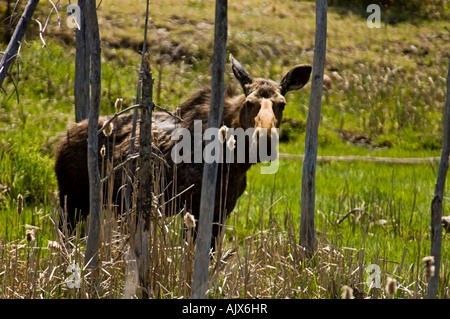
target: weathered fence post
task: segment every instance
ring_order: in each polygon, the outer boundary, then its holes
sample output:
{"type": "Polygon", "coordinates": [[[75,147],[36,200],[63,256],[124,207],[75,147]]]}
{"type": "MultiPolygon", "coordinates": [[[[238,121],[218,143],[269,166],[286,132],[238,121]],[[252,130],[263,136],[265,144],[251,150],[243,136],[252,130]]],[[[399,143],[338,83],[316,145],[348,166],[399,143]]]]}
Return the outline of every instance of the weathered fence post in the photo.
{"type": "MultiPolygon", "coordinates": [[[[142,54],[140,70],[138,80],[135,100],[135,104],[140,104],[141,90],[142,83],[143,79],[145,58],[145,54],[147,50],[147,40],[149,5],[149,0],[147,0],[146,9],[145,27],[144,34],[144,38],[142,50],[142,54]]],[[[130,149],[129,154],[132,155],[134,154],[138,114],[138,109],[134,109],[133,118],[131,133],[130,144],[130,149]]],[[[131,207],[131,194],[132,186],[130,180],[127,180],[125,187],[124,197],[125,205],[125,211],[128,211],[131,207]]],[[[134,172],[134,163],[130,162],[127,169],[128,172],[134,172]]]]}
{"type": "Polygon", "coordinates": [[[30,0],[27,5],[16,27],[12,37],[4,54],[0,63],[0,87],[2,87],[3,82],[8,72],[10,66],[15,59],[19,49],[22,39],[25,34],[27,26],[34,12],[39,0],[30,0]]]}
{"type": "Polygon", "coordinates": [[[86,0],[79,0],[78,5],[80,9],[80,18],[78,22],[80,29],[75,30],[76,36],[76,47],[75,70],[74,94],[75,110],[75,120],[77,123],[87,118],[89,114],[89,101],[90,97],[89,86],[90,64],[89,30],[87,21],[86,0]]]}
{"type": "Polygon", "coordinates": [[[152,151],[152,137],[151,132],[152,120],[153,96],[152,92],[153,88],[153,82],[150,61],[150,53],[145,53],[143,72],[142,94],[140,124],[140,140],[138,182],[138,194],[136,208],[136,228],[134,244],[140,287],[140,295],[142,299],[149,297],[149,280],[150,266],[149,243],[149,238],[150,216],[152,208],[153,178],[152,151]]]}
{"type": "Polygon", "coordinates": [[[90,79],[91,93],[88,126],[88,148],[87,152],[88,158],[88,163],[90,212],[90,219],[88,236],[85,254],[85,264],[90,268],[96,267],[98,262],[98,254],[100,239],[100,232],[101,228],[100,219],[100,214],[101,210],[100,203],[100,177],[98,163],[98,122],[100,110],[101,90],[101,46],[95,0],[86,0],[87,18],[90,34],[91,60],[90,58],[91,70],[91,75],[90,79]]]}
{"type": "MultiPolygon", "coordinates": [[[[191,298],[202,299],[206,297],[208,281],[209,252],[211,244],[213,213],[214,214],[215,195],[218,164],[215,160],[213,163],[204,163],[203,172],[201,198],[197,243],[195,251],[193,281],[192,285],[191,298]]],[[[224,100],[224,72],[226,51],[227,33],[227,0],[216,0],[215,15],[214,47],[213,58],[211,86],[212,91],[211,96],[210,111],[207,128],[218,128],[221,122],[224,100]]]]}
{"type": "MultiPolygon", "coordinates": [[[[152,122],[153,98],[153,81],[151,69],[150,53],[146,52],[147,44],[148,19],[149,11],[149,0],[147,0],[143,49],[141,63],[141,70],[139,78],[138,91],[141,86],[140,82],[142,78],[142,98],[140,102],[140,110],[141,108],[139,142],[140,146],[139,153],[139,170],[137,174],[138,187],[138,191],[136,207],[136,226],[132,243],[134,250],[138,272],[139,284],[138,296],[142,299],[148,299],[150,282],[149,278],[150,272],[150,253],[149,240],[150,216],[152,208],[153,190],[153,179],[152,146],[152,136],[151,132],[152,122]]],[[[133,129],[136,130],[137,113],[136,109],[134,115],[133,129]]],[[[139,101],[139,91],[135,100],[139,101]]],[[[127,185],[129,190],[132,186],[128,183],[127,185]]]]}
{"type": "Polygon", "coordinates": [[[311,255],[315,250],[316,246],[315,227],[315,178],[318,140],[318,130],[320,119],[321,103],[323,87],[323,80],[326,52],[327,16],[327,0],[316,0],[316,19],[315,44],[309,107],[306,126],[305,146],[304,159],[302,171],[301,207],[300,226],[300,239],[299,244],[305,248],[307,255],[311,255]]]}
{"type": "Polygon", "coordinates": [[[437,178],[435,186],[434,196],[431,205],[431,242],[430,255],[434,257],[435,268],[434,275],[429,279],[427,297],[429,299],[436,299],[438,294],[438,290],[440,266],[441,254],[442,230],[442,204],[444,196],[444,192],[447,172],[448,171],[450,150],[450,58],[446,82],[447,86],[447,95],[445,105],[443,121],[443,144],[440,161],[437,174],[437,178]]]}

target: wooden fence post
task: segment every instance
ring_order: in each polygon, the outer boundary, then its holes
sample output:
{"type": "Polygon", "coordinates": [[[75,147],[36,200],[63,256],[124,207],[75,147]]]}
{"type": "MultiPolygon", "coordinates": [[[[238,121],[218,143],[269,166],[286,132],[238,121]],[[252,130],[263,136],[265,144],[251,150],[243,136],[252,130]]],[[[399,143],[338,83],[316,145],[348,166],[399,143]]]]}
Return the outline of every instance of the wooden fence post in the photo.
{"type": "MultiPolygon", "coordinates": [[[[209,254],[211,243],[213,214],[214,214],[215,195],[217,176],[218,163],[214,161],[213,163],[208,163],[204,162],[203,172],[200,210],[197,243],[195,251],[193,280],[192,287],[191,298],[202,299],[206,297],[208,278],[209,254]]],[[[211,96],[210,111],[207,128],[218,128],[221,122],[224,100],[224,72],[226,51],[227,33],[227,0],[216,0],[215,15],[214,47],[213,58],[211,86],[212,91],[211,96]]]]}
{"type": "Polygon", "coordinates": [[[434,257],[435,270],[433,276],[429,279],[427,297],[429,299],[436,299],[438,295],[439,274],[440,269],[442,234],[442,204],[444,196],[444,192],[447,172],[448,171],[450,150],[450,58],[446,82],[447,86],[447,95],[445,105],[443,123],[443,144],[440,161],[438,169],[434,195],[431,205],[431,242],[430,255],[434,257]]]}
{"type": "Polygon", "coordinates": [[[138,195],[136,207],[136,223],[137,225],[135,235],[134,246],[138,271],[140,287],[140,295],[142,299],[146,299],[150,296],[148,292],[149,286],[150,262],[149,234],[150,222],[150,216],[152,208],[153,188],[153,180],[152,149],[152,137],[151,133],[152,121],[153,97],[152,93],[153,85],[149,53],[145,53],[145,60],[143,70],[142,94],[140,124],[140,140],[138,182],[138,195]]]}
{"type": "Polygon", "coordinates": [[[90,64],[89,30],[87,21],[86,0],[79,0],[78,5],[80,9],[80,21],[78,21],[80,28],[75,31],[76,35],[76,47],[75,70],[74,94],[75,108],[75,120],[77,123],[87,118],[89,114],[89,105],[90,95],[89,86],[90,64]]]}
{"type": "MultiPolygon", "coordinates": [[[[147,48],[148,14],[149,16],[149,0],[147,0],[143,49],[141,63],[141,73],[139,78],[142,79],[142,97],[140,103],[141,117],[140,115],[139,154],[139,170],[137,174],[138,190],[136,208],[136,226],[134,236],[132,241],[138,270],[139,286],[138,296],[142,299],[148,299],[150,296],[149,292],[150,282],[150,250],[149,243],[150,215],[152,211],[153,187],[153,180],[154,176],[153,172],[152,151],[152,135],[151,131],[152,125],[153,95],[153,81],[151,69],[150,53],[146,52],[147,48]]],[[[137,110],[135,110],[134,117],[134,121],[137,121],[137,110]]],[[[136,129],[136,122],[133,122],[133,129],[136,129]]],[[[141,86],[140,82],[138,83],[138,90],[141,86]]],[[[139,91],[136,100],[139,101],[139,91]]],[[[130,183],[126,184],[130,187],[130,183]]]]}
{"type": "Polygon", "coordinates": [[[327,18],[327,0],[316,0],[316,19],[315,44],[310,99],[306,127],[304,159],[302,173],[301,207],[300,226],[300,237],[299,244],[304,247],[308,256],[314,252],[316,247],[315,226],[315,178],[317,154],[318,136],[318,130],[320,119],[320,115],[323,86],[323,80],[326,52],[327,18]]]}
{"type": "Polygon", "coordinates": [[[90,78],[91,92],[88,128],[88,162],[90,213],[90,219],[88,236],[85,254],[85,265],[92,269],[96,267],[98,262],[98,254],[100,239],[101,224],[100,223],[100,214],[101,210],[100,203],[100,176],[98,164],[98,122],[100,110],[101,90],[101,46],[95,0],[86,0],[87,20],[89,26],[90,36],[91,57],[90,61],[91,65],[91,76],[90,78]]]}

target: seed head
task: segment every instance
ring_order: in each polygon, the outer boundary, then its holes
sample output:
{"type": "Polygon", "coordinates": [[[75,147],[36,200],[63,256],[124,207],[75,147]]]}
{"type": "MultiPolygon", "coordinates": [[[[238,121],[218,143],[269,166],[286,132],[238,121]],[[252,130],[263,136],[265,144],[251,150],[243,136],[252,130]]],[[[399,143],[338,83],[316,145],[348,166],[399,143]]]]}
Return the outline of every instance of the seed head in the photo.
{"type": "Polygon", "coordinates": [[[105,157],[106,153],[106,149],[104,144],[101,148],[100,153],[102,158],[105,157]]]}
{"type": "Polygon", "coordinates": [[[445,230],[450,233],[450,216],[444,216],[446,217],[442,217],[442,223],[445,230]]]}
{"type": "Polygon", "coordinates": [[[17,212],[19,216],[22,212],[23,208],[23,196],[20,194],[19,193],[17,200],[17,212]]]}
{"type": "Polygon", "coordinates": [[[236,141],[234,135],[230,136],[227,142],[227,147],[230,151],[234,150],[236,146],[235,147],[236,141]]]}
{"type": "Polygon", "coordinates": [[[190,229],[191,228],[195,228],[196,226],[196,221],[193,215],[187,212],[186,212],[183,218],[185,226],[190,229]]]}
{"type": "Polygon", "coordinates": [[[397,284],[396,280],[388,276],[385,288],[385,292],[388,297],[393,298],[397,289],[397,284]]]}
{"type": "Polygon", "coordinates": [[[122,106],[123,98],[117,98],[115,104],[115,108],[117,113],[121,111],[120,110],[122,109],[122,106]]]}
{"type": "Polygon", "coordinates": [[[218,137],[221,144],[223,144],[225,142],[227,134],[228,129],[225,125],[223,126],[219,129],[218,137]]]}
{"type": "Polygon", "coordinates": [[[112,122],[110,123],[109,124],[109,125],[104,128],[103,133],[106,137],[109,137],[112,133],[114,129],[114,126],[112,122]]]}
{"type": "Polygon", "coordinates": [[[56,241],[53,241],[49,240],[48,243],[47,247],[49,250],[53,250],[56,251],[61,249],[61,245],[56,241]]]}
{"type": "Polygon", "coordinates": [[[34,242],[35,240],[35,229],[27,229],[26,232],[26,240],[29,242],[34,242]]]}
{"type": "Polygon", "coordinates": [[[343,286],[342,299],[353,299],[353,289],[350,287],[345,285],[343,286]]]}
{"type": "Polygon", "coordinates": [[[432,256],[427,256],[422,259],[424,267],[424,272],[426,280],[429,281],[430,278],[433,277],[435,270],[434,261],[434,257],[432,256]]]}

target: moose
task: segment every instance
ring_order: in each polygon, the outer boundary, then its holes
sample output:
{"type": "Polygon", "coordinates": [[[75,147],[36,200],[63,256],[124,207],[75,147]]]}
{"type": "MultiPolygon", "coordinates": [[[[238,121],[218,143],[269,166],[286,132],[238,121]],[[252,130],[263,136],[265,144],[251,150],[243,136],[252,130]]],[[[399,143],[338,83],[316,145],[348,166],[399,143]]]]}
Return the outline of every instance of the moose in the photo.
{"type": "MultiPolygon", "coordinates": [[[[173,149],[178,140],[171,138],[176,128],[183,128],[194,134],[194,122],[202,121],[202,131],[206,130],[209,115],[211,91],[210,86],[197,90],[190,98],[178,106],[178,118],[164,112],[152,112],[152,142],[161,158],[165,160],[168,168],[164,175],[166,183],[162,205],[172,205],[171,211],[193,214],[195,220],[199,218],[203,163],[189,161],[175,162],[173,158],[173,149]],[[167,191],[172,190],[172,197],[167,191]]],[[[253,78],[234,57],[230,55],[232,72],[242,87],[243,94],[235,95],[226,90],[223,108],[222,124],[229,128],[254,129],[259,132],[263,128],[270,139],[274,128],[279,128],[286,103],[285,95],[290,91],[301,89],[309,80],[312,68],[308,65],[298,65],[289,70],[280,82],[261,78],[253,78]]],[[[59,141],[56,152],[55,171],[59,188],[60,206],[67,211],[67,225],[72,229],[77,222],[89,214],[89,187],[87,161],[87,148],[88,122],[85,120],[71,126],[59,141]]],[[[246,187],[246,173],[253,164],[247,155],[244,161],[229,160],[225,163],[219,163],[211,244],[213,248],[221,233],[222,227],[246,187]]],[[[129,154],[133,118],[133,114],[124,114],[114,119],[112,128],[108,134],[98,134],[98,146],[104,148],[98,162],[101,166],[102,156],[111,156],[115,167],[129,154]]],[[[120,192],[124,191],[123,172],[116,170],[114,178],[113,192],[116,202],[120,192]]],[[[136,129],[135,149],[139,151],[139,130],[136,129]]],[[[99,130],[109,118],[101,116],[99,120],[99,130]]],[[[192,143],[191,153],[198,151],[192,143]]],[[[253,142],[247,140],[246,145],[253,142]]],[[[202,148],[206,147],[203,141],[202,148]]]]}

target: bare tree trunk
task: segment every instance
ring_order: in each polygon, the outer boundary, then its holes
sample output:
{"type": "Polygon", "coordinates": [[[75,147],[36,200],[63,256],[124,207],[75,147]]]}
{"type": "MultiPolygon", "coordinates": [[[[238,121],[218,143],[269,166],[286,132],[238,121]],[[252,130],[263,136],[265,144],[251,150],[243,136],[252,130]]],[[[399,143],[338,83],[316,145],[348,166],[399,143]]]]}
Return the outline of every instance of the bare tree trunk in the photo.
{"type": "Polygon", "coordinates": [[[321,103],[323,87],[323,80],[326,52],[327,16],[327,0],[316,0],[316,19],[315,42],[315,47],[309,107],[306,127],[305,146],[304,159],[302,171],[301,211],[300,222],[300,239],[299,244],[305,248],[307,255],[311,255],[316,250],[315,223],[315,178],[317,154],[318,136],[318,130],[320,119],[321,103]]]}
{"type": "MultiPolygon", "coordinates": [[[[137,89],[136,93],[135,104],[140,104],[140,100],[141,86],[143,78],[143,70],[145,61],[144,60],[146,51],[147,43],[148,18],[149,10],[149,0],[147,0],[146,11],[145,25],[144,38],[142,52],[141,64],[137,89]]],[[[137,109],[134,110],[133,119],[131,132],[130,145],[130,149],[129,153],[130,155],[134,154],[135,146],[135,141],[137,125],[138,111],[137,109]]],[[[125,194],[124,198],[125,202],[125,211],[129,211],[131,204],[131,193],[132,187],[131,182],[127,179],[125,190],[125,194]]],[[[134,169],[134,163],[130,162],[128,166],[128,171],[133,173],[134,169]]]]}
{"type": "Polygon", "coordinates": [[[90,220],[88,236],[85,254],[85,263],[89,268],[93,268],[97,266],[101,227],[100,220],[100,214],[101,210],[100,203],[100,177],[98,163],[98,122],[100,110],[101,92],[101,47],[95,0],[86,0],[87,20],[90,32],[91,62],[91,75],[90,79],[91,91],[91,95],[88,128],[88,164],[89,186],[90,210],[90,220]]]}
{"type": "Polygon", "coordinates": [[[77,123],[87,118],[89,114],[89,109],[90,91],[89,87],[90,65],[89,27],[86,20],[87,18],[86,4],[85,0],[79,0],[78,5],[80,8],[80,21],[77,21],[80,27],[81,28],[76,30],[76,49],[75,72],[74,94],[75,102],[75,120],[77,123]]]}
{"type": "Polygon", "coordinates": [[[430,279],[428,283],[428,288],[427,299],[436,299],[438,295],[439,274],[440,269],[442,234],[442,207],[447,171],[448,171],[450,150],[450,58],[449,63],[447,77],[447,94],[444,113],[443,126],[443,146],[437,176],[435,187],[434,197],[431,204],[431,244],[430,255],[434,257],[435,270],[434,274],[430,279]]]}
{"type": "MultiPolygon", "coordinates": [[[[209,252],[211,245],[212,229],[212,225],[214,210],[218,163],[214,161],[213,163],[204,163],[203,169],[202,186],[200,209],[198,235],[194,260],[194,270],[191,297],[196,299],[205,298],[206,296],[208,280],[209,252]]],[[[214,47],[211,84],[212,90],[209,118],[207,128],[218,128],[221,122],[224,100],[224,73],[227,37],[227,0],[216,0],[215,17],[214,47]]]]}
{"type": "Polygon", "coordinates": [[[149,298],[149,275],[150,271],[149,238],[150,216],[152,209],[153,172],[152,157],[152,137],[151,132],[152,120],[153,96],[152,92],[153,88],[153,82],[150,61],[150,53],[145,53],[143,68],[143,74],[142,95],[140,125],[140,141],[138,181],[138,194],[136,211],[137,217],[137,228],[135,234],[135,238],[134,245],[138,270],[140,287],[140,292],[141,298],[149,298]]]}
{"type": "MultiPolygon", "coordinates": [[[[138,184],[138,190],[136,208],[136,216],[135,225],[130,225],[134,231],[134,235],[132,242],[138,271],[139,289],[136,294],[142,299],[147,299],[151,296],[149,294],[150,282],[149,278],[150,272],[150,255],[149,238],[150,216],[152,208],[153,188],[152,143],[151,127],[152,123],[153,97],[153,80],[151,70],[150,54],[146,52],[149,8],[149,0],[147,0],[143,49],[141,61],[141,71],[139,77],[137,94],[136,95],[136,103],[139,103],[140,98],[141,79],[142,81],[142,99],[140,103],[141,114],[140,119],[140,129],[139,169],[137,178],[138,184]]],[[[136,134],[137,120],[137,109],[135,109],[133,121],[132,138],[130,145],[130,154],[134,153],[134,139],[136,134]]],[[[130,205],[131,183],[127,181],[126,196],[126,206],[128,211],[130,205]]],[[[131,162],[129,169],[133,171],[134,166],[131,162]]]]}
{"type": "Polygon", "coordinates": [[[0,87],[2,87],[3,82],[6,76],[13,61],[14,61],[19,49],[22,39],[25,34],[26,30],[28,24],[31,19],[39,0],[30,0],[27,5],[15,30],[7,48],[4,54],[0,63],[0,87]]]}

